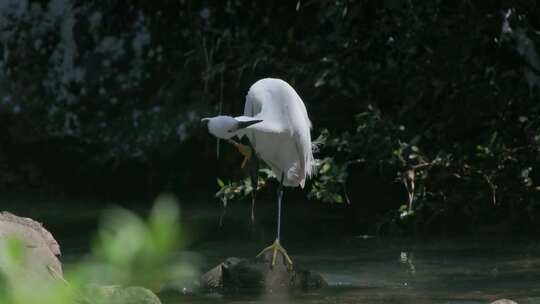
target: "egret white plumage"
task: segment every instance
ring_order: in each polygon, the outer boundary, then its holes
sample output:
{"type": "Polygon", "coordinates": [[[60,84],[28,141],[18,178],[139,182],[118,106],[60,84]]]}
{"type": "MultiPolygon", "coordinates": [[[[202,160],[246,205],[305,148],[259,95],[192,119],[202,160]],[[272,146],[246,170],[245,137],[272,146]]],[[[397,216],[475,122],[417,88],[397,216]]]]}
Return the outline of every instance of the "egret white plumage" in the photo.
{"type": "Polygon", "coordinates": [[[219,138],[225,139],[234,144],[245,157],[243,164],[251,157],[251,148],[231,139],[235,136],[239,138],[247,137],[257,156],[267,164],[279,180],[278,199],[277,233],[275,242],[270,246],[264,249],[259,255],[268,250],[273,250],[272,265],[275,265],[277,253],[283,254],[286,262],[292,267],[292,261],[280,243],[281,231],[281,209],[284,186],[293,187],[304,187],[306,179],[311,176],[314,171],[315,163],[310,132],[311,128],[311,123],[308,117],[306,108],[302,100],[295,90],[286,82],[280,79],[266,78],[260,80],[253,84],[247,93],[243,116],[234,117],[228,116],[219,116],[202,119],[208,122],[208,128],[209,132],[219,138]]]}

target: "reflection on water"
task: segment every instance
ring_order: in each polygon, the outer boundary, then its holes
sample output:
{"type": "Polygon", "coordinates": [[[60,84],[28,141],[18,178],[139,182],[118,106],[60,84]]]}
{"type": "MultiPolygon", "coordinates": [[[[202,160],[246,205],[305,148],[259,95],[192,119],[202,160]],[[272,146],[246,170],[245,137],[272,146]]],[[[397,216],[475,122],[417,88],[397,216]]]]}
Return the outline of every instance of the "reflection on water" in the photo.
{"type": "MultiPolygon", "coordinates": [[[[447,240],[441,241],[418,241],[398,239],[376,239],[344,238],[340,240],[286,243],[297,264],[321,273],[331,286],[325,290],[302,294],[295,294],[288,297],[267,295],[261,298],[253,296],[224,296],[212,295],[184,298],[166,299],[165,303],[214,303],[218,298],[221,303],[401,303],[486,303],[501,298],[511,298],[520,303],[540,303],[540,246],[531,239],[499,239],[495,238],[447,240]]],[[[222,241],[210,243],[201,244],[194,249],[206,258],[209,264],[216,263],[232,253],[238,256],[252,256],[258,246],[245,241],[222,241]]]]}

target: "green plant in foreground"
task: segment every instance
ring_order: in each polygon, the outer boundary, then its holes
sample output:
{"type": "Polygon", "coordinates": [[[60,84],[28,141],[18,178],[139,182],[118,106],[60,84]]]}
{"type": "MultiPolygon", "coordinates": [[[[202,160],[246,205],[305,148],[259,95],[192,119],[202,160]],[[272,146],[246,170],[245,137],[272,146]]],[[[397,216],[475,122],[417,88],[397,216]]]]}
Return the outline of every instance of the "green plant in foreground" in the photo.
{"type": "Polygon", "coordinates": [[[0,303],[11,304],[26,304],[30,303],[45,304],[70,304],[75,303],[78,288],[73,288],[61,280],[52,280],[48,273],[36,271],[29,266],[32,262],[27,254],[26,246],[22,240],[16,238],[9,237],[0,239],[0,303]]]}
{"type": "Polygon", "coordinates": [[[179,264],[174,261],[175,250],[180,244],[181,239],[178,218],[179,213],[175,203],[169,196],[158,199],[146,222],[127,210],[117,209],[106,213],[93,247],[93,254],[85,262],[79,270],[96,283],[114,283],[121,282],[126,285],[140,285],[150,287],[156,287],[164,281],[186,276],[194,273],[193,267],[184,263],[179,264]]]}
{"type": "Polygon", "coordinates": [[[0,304],[26,304],[30,303],[47,304],[97,303],[108,304],[107,299],[93,293],[85,292],[88,287],[99,285],[143,286],[155,290],[163,283],[177,282],[192,279],[197,274],[192,262],[177,258],[177,250],[181,244],[181,238],[178,219],[179,211],[173,198],[164,196],[157,199],[155,205],[146,221],[126,210],[118,209],[108,211],[104,217],[90,254],[67,269],[65,273],[66,280],[54,279],[46,272],[42,275],[29,272],[27,256],[23,242],[17,239],[1,239],[0,248],[0,304]]]}

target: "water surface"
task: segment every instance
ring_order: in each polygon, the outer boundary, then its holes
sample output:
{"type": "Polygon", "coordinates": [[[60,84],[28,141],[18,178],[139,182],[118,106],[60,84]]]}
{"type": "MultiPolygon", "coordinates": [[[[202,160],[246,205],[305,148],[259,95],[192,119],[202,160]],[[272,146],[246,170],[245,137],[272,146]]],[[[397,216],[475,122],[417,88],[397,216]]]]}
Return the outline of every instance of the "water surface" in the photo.
{"type": "MultiPolygon", "coordinates": [[[[323,240],[284,242],[295,262],[306,268],[321,273],[331,286],[323,290],[275,298],[271,295],[257,296],[226,296],[212,295],[171,298],[165,299],[165,303],[252,303],[261,302],[318,304],[323,303],[432,303],[448,304],[461,303],[465,304],[486,303],[502,298],[510,298],[520,303],[540,303],[540,247],[534,239],[485,237],[438,240],[422,240],[375,238],[367,239],[360,236],[350,236],[331,240],[327,239],[323,240]]],[[[200,244],[193,249],[199,253],[207,266],[214,265],[228,256],[252,257],[259,250],[257,242],[228,240],[200,244]]]]}
{"type": "MultiPolygon", "coordinates": [[[[170,294],[163,298],[164,304],[197,303],[301,303],[305,304],[344,303],[404,304],[409,303],[461,304],[486,303],[501,298],[509,298],[521,303],[540,303],[540,244],[535,237],[517,238],[491,236],[426,240],[399,238],[368,238],[352,235],[344,227],[339,214],[331,214],[327,211],[318,213],[311,210],[308,214],[305,206],[299,205],[297,211],[288,206],[284,218],[283,244],[288,250],[297,265],[321,273],[331,286],[320,291],[287,295],[247,295],[225,296],[216,294],[192,295],[170,294]]],[[[193,204],[182,209],[183,224],[187,250],[200,258],[202,271],[209,269],[230,256],[252,257],[272,241],[274,222],[273,206],[268,204],[267,209],[259,208],[255,233],[249,232],[249,208],[240,205],[237,209],[230,207],[219,228],[219,218],[222,212],[215,204],[193,204]]],[[[4,209],[40,220],[50,229],[60,242],[64,254],[62,260],[67,262],[76,260],[89,250],[89,241],[97,228],[98,216],[102,211],[93,204],[81,203],[77,204],[48,201],[30,204],[9,199],[9,203],[3,203],[4,209]]],[[[145,214],[151,205],[142,205],[137,213],[145,214]]]]}

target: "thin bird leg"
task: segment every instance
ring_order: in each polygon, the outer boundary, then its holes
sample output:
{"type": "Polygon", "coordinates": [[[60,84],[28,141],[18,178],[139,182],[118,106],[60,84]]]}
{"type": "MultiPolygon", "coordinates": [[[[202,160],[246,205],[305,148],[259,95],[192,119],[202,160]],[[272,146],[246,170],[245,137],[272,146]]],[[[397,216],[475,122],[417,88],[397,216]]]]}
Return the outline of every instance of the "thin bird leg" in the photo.
{"type": "Polygon", "coordinates": [[[283,187],[284,173],[282,173],[280,184],[279,184],[277,192],[278,200],[278,208],[277,227],[276,239],[279,243],[280,238],[281,226],[281,213],[283,194],[283,187]]]}
{"type": "Polygon", "coordinates": [[[252,200],[251,205],[251,224],[254,225],[255,221],[255,208],[256,196],[258,189],[258,178],[259,162],[258,157],[254,156],[252,156],[253,161],[251,162],[250,171],[250,176],[252,188],[251,197],[252,200]]]}
{"type": "Polygon", "coordinates": [[[251,147],[242,144],[237,142],[237,141],[231,139],[227,139],[227,143],[228,142],[236,147],[240,153],[241,154],[245,157],[244,158],[241,165],[241,168],[244,168],[247,163],[251,157],[252,155],[252,151],[251,147]]]}
{"type": "Polygon", "coordinates": [[[281,209],[284,189],[283,188],[284,174],[282,174],[280,183],[278,187],[278,207],[277,230],[277,234],[276,239],[273,244],[267,247],[260,252],[257,256],[258,257],[264,254],[267,250],[272,250],[272,258],[271,267],[275,266],[278,252],[282,254],[287,265],[289,269],[292,269],[293,264],[292,260],[287,253],[284,247],[281,246],[280,242],[281,220],[281,209]]]}

